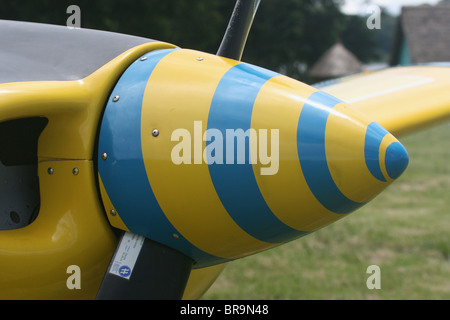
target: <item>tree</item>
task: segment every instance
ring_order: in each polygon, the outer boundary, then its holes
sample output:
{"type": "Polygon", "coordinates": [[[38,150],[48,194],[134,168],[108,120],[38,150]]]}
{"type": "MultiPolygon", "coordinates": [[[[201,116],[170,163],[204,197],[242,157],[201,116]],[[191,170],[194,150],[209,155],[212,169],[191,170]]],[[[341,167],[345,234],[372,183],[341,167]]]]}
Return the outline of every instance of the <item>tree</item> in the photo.
{"type": "Polygon", "coordinates": [[[3,19],[47,23],[65,26],[67,17],[66,10],[69,5],[78,5],[81,9],[81,27],[130,34],[173,43],[183,47],[187,47],[209,52],[215,52],[220,44],[220,39],[225,28],[234,3],[233,1],[213,0],[136,0],[132,1],[126,0],[57,0],[25,1],[3,0],[0,9],[0,18],[3,19]],[[226,15],[222,14],[223,11],[229,11],[226,15]]]}
{"type": "Polygon", "coordinates": [[[354,54],[361,62],[368,62],[380,59],[380,51],[376,49],[377,43],[375,38],[375,34],[380,31],[376,29],[372,30],[366,27],[366,22],[367,17],[355,15],[350,15],[345,17],[345,27],[341,34],[341,39],[345,47],[354,54]]]}
{"type": "MultiPolygon", "coordinates": [[[[216,53],[219,46],[235,4],[234,0],[100,0],[55,0],[27,1],[3,0],[0,9],[0,19],[21,20],[65,25],[68,17],[66,10],[69,5],[78,5],[81,9],[81,27],[124,33],[173,43],[181,47],[216,53]]],[[[304,80],[304,75],[298,65],[312,65],[328,49],[342,38],[356,53],[366,57],[374,47],[374,42],[360,29],[359,22],[342,14],[339,8],[341,1],[337,0],[262,0],[251,31],[243,57],[243,61],[255,64],[276,71],[283,70],[287,75],[304,80]]],[[[365,22],[360,24],[365,27],[365,22]]]]}
{"type": "Polygon", "coordinates": [[[338,2],[331,0],[263,0],[254,23],[243,58],[252,63],[277,71],[283,68],[287,75],[297,78],[305,77],[297,65],[302,64],[310,65],[315,62],[320,56],[324,52],[336,42],[343,27],[344,16],[339,9],[338,2]]]}

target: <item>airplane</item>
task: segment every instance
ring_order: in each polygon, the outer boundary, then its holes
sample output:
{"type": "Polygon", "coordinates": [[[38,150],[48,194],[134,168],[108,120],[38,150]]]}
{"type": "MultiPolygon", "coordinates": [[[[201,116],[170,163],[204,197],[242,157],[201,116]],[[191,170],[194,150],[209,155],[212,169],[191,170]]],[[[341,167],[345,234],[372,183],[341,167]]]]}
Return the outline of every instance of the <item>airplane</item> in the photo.
{"type": "Polygon", "coordinates": [[[0,81],[0,163],[2,216],[0,222],[0,299],[78,299],[123,300],[129,299],[190,300],[202,298],[229,262],[250,256],[305,236],[343,218],[368,203],[401,176],[408,166],[409,155],[397,137],[449,119],[450,113],[449,81],[450,68],[443,64],[392,68],[368,74],[360,74],[313,86],[241,61],[246,42],[260,0],[238,0],[217,53],[213,54],[182,48],[166,42],[110,32],[15,21],[0,21],[2,47],[0,81]]]}

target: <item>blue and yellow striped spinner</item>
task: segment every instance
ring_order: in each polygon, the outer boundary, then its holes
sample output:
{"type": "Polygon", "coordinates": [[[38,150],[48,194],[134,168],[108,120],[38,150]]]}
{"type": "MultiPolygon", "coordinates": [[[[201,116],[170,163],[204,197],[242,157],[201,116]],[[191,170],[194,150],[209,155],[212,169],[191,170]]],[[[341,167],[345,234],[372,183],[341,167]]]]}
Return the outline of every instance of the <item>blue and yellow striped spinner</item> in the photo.
{"type": "Polygon", "coordinates": [[[177,49],[164,49],[150,52],[137,60],[124,72],[112,92],[103,117],[99,136],[98,165],[101,195],[112,225],[118,228],[136,233],[180,251],[195,261],[194,269],[210,266],[250,255],[279,245],[308,234],[340,219],[368,202],[402,174],[408,163],[408,155],[402,145],[382,127],[334,97],[305,84],[273,72],[248,64],[191,50],[177,49]]]}

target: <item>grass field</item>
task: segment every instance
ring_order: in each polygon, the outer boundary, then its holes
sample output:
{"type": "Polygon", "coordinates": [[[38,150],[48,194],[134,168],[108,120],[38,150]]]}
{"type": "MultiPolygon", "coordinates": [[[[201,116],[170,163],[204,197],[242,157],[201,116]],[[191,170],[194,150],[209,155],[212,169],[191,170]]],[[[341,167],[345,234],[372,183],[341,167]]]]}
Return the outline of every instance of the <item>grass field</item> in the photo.
{"type": "Polygon", "coordinates": [[[315,233],[280,247],[230,263],[203,299],[247,299],[254,300],[277,299],[281,300],[314,299],[399,299],[403,300],[428,299],[450,300],[450,124],[444,124],[400,139],[410,154],[410,164],[405,174],[372,202],[348,217],[315,233]],[[379,265],[381,289],[368,289],[366,282],[371,275],[366,273],[369,265],[379,265]]]}

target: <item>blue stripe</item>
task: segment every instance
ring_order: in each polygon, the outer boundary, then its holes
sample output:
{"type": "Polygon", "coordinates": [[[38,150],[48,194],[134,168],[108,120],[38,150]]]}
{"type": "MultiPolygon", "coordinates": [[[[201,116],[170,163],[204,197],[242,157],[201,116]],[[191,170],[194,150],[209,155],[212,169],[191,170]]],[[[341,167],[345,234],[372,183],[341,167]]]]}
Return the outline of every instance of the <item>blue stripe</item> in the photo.
{"type": "Polygon", "coordinates": [[[385,158],[385,162],[387,173],[391,179],[396,179],[400,177],[407,167],[409,163],[409,157],[407,152],[403,146],[400,142],[395,142],[390,144],[386,150],[385,158]]]}
{"type": "Polygon", "coordinates": [[[365,204],[355,202],[347,198],[339,189],[332,178],[327,161],[325,145],[325,137],[326,125],[332,108],[341,102],[341,101],[323,92],[319,91],[312,94],[303,107],[300,116],[298,125],[297,138],[298,154],[305,179],[310,189],[318,201],[326,208],[334,213],[343,214],[350,213],[365,204]]]}
{"type": "Polygon", "coordinates": [[[108,102],[101,127],[99,143],[99,172],[107,193],[112,203],[131,232],[141,235],[182,252],[199,263],[193,267],[201,267],[216,261],[224,262],[224,260],[210,255],[195,247],[176,230],[165,216],[157,201],[149,183],[143,158],[141,146],[141,115],[143,99],[148,80],[157,64],[167,55],[171,53],[173,49],[154,51],[148,54],[145,61],[138,60],[131,65],[122,76],[113,91],[111,97],[117,96],[121,98],[116,102],[108,102]],[[103,152],[108,153],[108,158],[105,162],[100,157],[103,152]],[[173,238],[174,234],[180,235],[178,239],[173,238]]]}
{"type": "MultiPolygon", "coordinates": [[[[214,156],[208,154],[209,171],[216,191],[223,205],[228,213],[239,226],[250,235],[262,241],[270,243],[280,243],[288,241],[306,234],[305,232],[294,230],[280,221],[272,212],[266,203],[259,189],[254,173],[249,153],[249,138],[245,138],[245,155],[240,157],[237,148],[237,140],[231,141],[227,138],[227,129],[233,132],[240,130],[244,132],[250,129],[253,107],[257,96],[262,86],[271,78],[279,74],[246,64],[239,64],[230,69],[221,80],[213,97],[208,120],[208,129],[221,134],[224,139],[223,150],[218,150],[214,156]],[[230,158],[230,151],[227,155],[226,144],[234,143],[234,156],[230,158]],[[223,158],[218,159],[217,152],[223,151],[223,158]]],[[[212,143],[207,143],[207,151],[212,143]]]]}
{"type": "Polygon", "coordinates": [[[386,182],[386,180],[381,170],[379,158],[379,150],[383,139],[389,132],[376,122],[372,122],[367,128],[365,139],[365,162],[369,170],[375,178],[381,181],[386,182]]]}

